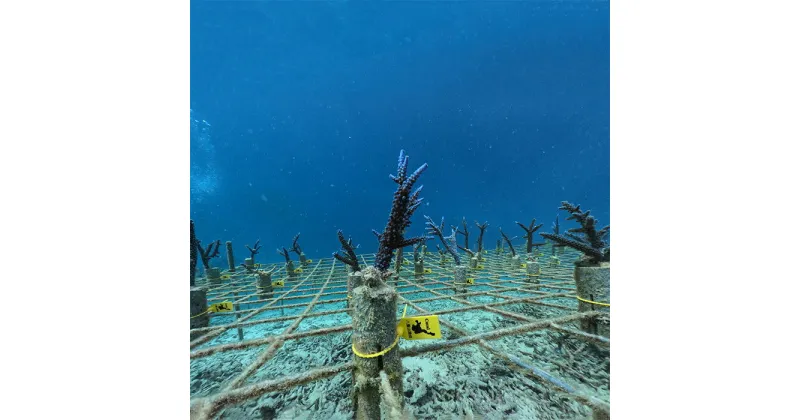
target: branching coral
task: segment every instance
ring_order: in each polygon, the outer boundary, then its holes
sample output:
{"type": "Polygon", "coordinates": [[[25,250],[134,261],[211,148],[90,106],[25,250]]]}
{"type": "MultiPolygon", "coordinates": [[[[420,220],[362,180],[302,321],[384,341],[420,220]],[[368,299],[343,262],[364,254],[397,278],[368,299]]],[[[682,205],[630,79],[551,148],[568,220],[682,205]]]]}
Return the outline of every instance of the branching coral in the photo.
{"type": "Polygon", "coordinates": [[[247,272],[251,274],[256,274],[260,276],[267,276],[273,274],[278,268],[277,266],[272,268],[268,270],[255,269],[247,266],[246,264],[242,263],[241,266],[244,267],[247,272]]]}
{"type": "Polygon", "coordinates": [[[571,229],[564,235],[553,233],[554,234],[541,233],[542,236],[559,244],[573,248],[583,253],[585,257],[582,263],[593,264],[610,261],[610,247],[605,239],[609,232],[609,226],[596,230],[597,221],[594,217],[589,215],[590,211],[580,211],[580,205],[574,205],[568,202],[564,201],[560,208],[572,214],[566,220],[575,220],[582,226],[571,229]]]}
{"type": "Polygon", "coordinates": [[[502,231],[502,228],[499,228],[500,233],[510,249],[512,254],[512,257],[516,256],[516,253],[514,248],[512,244],[512,240],[517,238],[518,237],[510,238],[502,231]]]}
{"type": "Polygon", "coordinates": [[[360,267],[358,262],[358,258],[355,252],[356,247],[354,247],[352,243],[352,239],[345,239],[342,230],[338,230],[337,233],[338,239],[342,247],[341,253],[343,251],[345,255],[340,255],[338,251],[333,253],[333,257],[345,264],[351,267],[353,272],[359,271],[360,267]]]}
{"type": "Polygon", "coordinates": [[[455,233],[460,234],[464,236],[464,248],[469,248],[469,232],[467,228],[467,223],[465,218],[462,218],[462,221],[463,231],[459,230],[455,226],[451,227],[457,232],[455,233]]]}
{"type": "Polygon", "coordinates": [[[529,226],[525,226],[525,225],[517,221],[515,222],[526,232],[525,236],[526,242],[526,252],[530,254],[533,250],[533,234],[539,229],[543,226],[543,224],[535,225],[536,219],[534,218],[531,222],[529,226]]]}
{"type": "Polygon", "coordinates": [[[483,250],[483,238],[485,231],[488,226],[488,222],[486,222],[482,224],[479,224],[476,220],[475,223],[478,228],[479,228],[480,232],[478,237],[477,248],[477,253],[481,253],[483,250]]]}
{"type": "Polygon", "coordinates": [[[411,217],[416,209],[420,206],[423,200],[420,196],[422,185],[412,192],[413,186],[427,167],[427,163],[422,165],[410,175],[407,175],[408,157],[401,149],[398,161],[397,175],[389,175],[398,185],[397,189],[394,194],[393,202],[388,221],[382,233],[374,231],[379,241],[379,247],[374,265],[379,271],[386,272],[389,268],[394,250],[408,246],[412,246],[427,239],[424,235],[408,239],[404,238],[404,231],[411,223],[411,217]]]}
{"type": "Polygon", "coordinates": [[[205,249],[203,248],[200,240],[196,240],[197,249],[200,254],[201,260],[204,267],[207,271],[210,267],[209,265],[211,259],[219,256],[219,249],[221,242],[220,240],[210,243],[208,245],[205,249]],[[212,246],[214,247],[212,252],[212,246]]]}
{"type": "Polygon", "coordinates": [[[474,257],[476,254],[476,253],[467,248],[461,246],[457,246],[457,247],[466,253],[467,253],[470,258],[474,257]]]}
{"type": "Polygon", "coordinates": [[[421,251],[423,244],[424,246],[424,241],[421,241],[415,245],[413,249],[413,254],[414,262],[417,262],[421,260],[424,260],[424,256],[421,251]]]}
{"type": "Polygon", "coordinates": [[[451,235],[444,237],[442,232],[444,228],[444,217],[438,227],[430,217],[426,215],[425,217],[427,221],[426,224],[428,229],[428,233],[432,234],[438,237],[444,246],[447,252],[453,256],[456,266],[461,265],[461,261],[456,251],[456,231],[451,229],[451,235]]]}
{"type": "MultiPolygon", "coordinates": [[[[560,234],[560,231],[559,218],[557,213],[556,219],[552,226],[553,230],[553,234],[558,235],[560,234]]],[[[552,254],[555,255],[556,249],[559,248],[563,248],[567,245],[565,245],[558,243],[554,243],[553,246],[552,250],[552,254]]]]}
{"type": "Polygon", "coordinates": [[[254,262],[254,258],[257,253],[258,253],[261,246],[259,245],[260,239],[255,242],[255,244],[253,248],[252,248],[248,245],[246,245],[246,247],[249,251],[251,253],[250,257],[254,262]]]}
{"type": "Polygon", "coordinates": [[[277,249],[277,252],[285,258],[287,264],[292,262],[290,257],[289,255],[289,251],[284,247],[280,248],[282,249],[277,249]]]}
{"type": "Polygon", "coordinates": [[[300,234],[301,233],[297,233],[293,239],[293,242],[292,247],[290,251],[295,252],[299,257],[302,253],[302,250],[298,242],[300,234]]]}

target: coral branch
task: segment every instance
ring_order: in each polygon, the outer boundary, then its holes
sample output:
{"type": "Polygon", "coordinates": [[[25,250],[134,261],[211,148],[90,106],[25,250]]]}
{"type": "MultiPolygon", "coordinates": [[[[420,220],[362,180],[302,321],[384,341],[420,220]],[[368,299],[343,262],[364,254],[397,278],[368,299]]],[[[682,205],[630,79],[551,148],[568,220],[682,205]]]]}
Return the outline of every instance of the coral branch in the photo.
{"type": "MultiPolygon", "coordinates": [[[[596,219],[589,215],[590,211],[580,211],[580,205],[574,205],[568,202],[564,201],[559,209],[567,211],[572,214],[566,220],[575,220],[580,224],[579,228],[570,229],[566,234],[562,235],[555,232],[551,234],[543,233],[540,235],[557,243],[563,246],[568,246],[582,252],[585,256],[585,263],[593,264],[610,261],[610,248],[605,239],[609,232],[609,225],[597,231],[596,228],[596,219]]],[[[558,225],[553,226],[557,229],[558,225]]]]}
{"type": "Polygon", "coordinates": [[[458,229],[458,228],[453,227],[456,231],[457,234],[459,234],[463,235],[465,240],[464,244],[464,248],[469,248],[469,232],[467,228],[467,223],[464,217],[462,220],[463,231],[459,230],[458,229]]]}
{"type": "Polygon", "coordinates": [[[543,226],[543,224],[535,225],[536,219],[534,218],[531,222],[529,226],[526,226],[518,221],[514,223],[517,223],[526,233],[525,237],[526,239],[526,252],[531,254],[533,247],[533,234],[539,229],[543,226]]]}
{"type": "Polygon", "coordinates": [[[200,240],[197,240],[196,243],[198,252],[200,253],[202,263],[205,269],[209,269],[210,268],[209,264],[211,259],[219,256],[219,249],[221,242],[220,240],[210,243],[208,245],[205,249],[203,248],[200,240]],[[212,252],[212,246],[214,247],[212,252]]]}
{"type": "Polygon", "coordinates": [[[382,233],[374,232],[379,240],[379,247],[374,265],[378,269],[384,272],[388,270],[395,249],[415,244],[427,238],[423,236],[409,239],[404,239],[404,232],[411,223],[411,217],[423,200],[419,196],[422,186],[411,192],[413,186],[427,167],[427,163],[423,164],[409,176],[407,176],[408,157],[402,149],[398,159],[397,176],[389,176],[399,185],[394,195],[392,207],[388,221],[382,233]]]}
{"type": "Polygon", "coordinates": [[[295,252],[298,256],[302,254],[302,250],[298,243],[298,242],[300,234],[299,232],[293,239],[293,243],[292,247],[290,251],[295,252]]]}
{"type": "Polygon", "coordinates": [[[477,253],[479,253],[483,251],[483,238],[485,231],[488,226],[488,222],[486,222],[482,224],[479,224],[476,220],[475,223],[477,227],[478,227],[480,231],[478,239],[477,248],[477,253]]]}
{"type": "Polygon", "coordinates": [[[450,236],[444,238],[442,231],[444,228],[444,217],[438,227],[428,215],[424,216],[427,221],[426,224],[428,228],[428,233],[432,234],[439,237],[447,252],[453,256],[456,265],[461,265],[461,261],[460,258],[455,250],[455,241],[456,233],[453,229],[450,236]]]}
{"type": "Polygon", "coordinates": [[[277,252],[281,255],[286,259],[286,263],[290,263],[291,261],[291,259],[289,255],[289,251],[284,247],[280,248],[282,249],[277,249],[277,252]]]}
{"type": "Polygon", "coordinates": [[[256,241],[254,247],[252,248],[248,245],[246,245],[246,248],[250,251],[251,255],[250,258],[254,260],[255,255],[258,253],[261,246],[259,245],[260,239],[256,241]]]}
{"type": "Polygon", "coordinates": [[[476,253],[467,248],[460,246],[457,247],[469,255],[470,258],[474,257],[476,253]]]}
{"type": "Polygon", "coordinates": [[[516,239],[516,237],[511,239],[505,234],[502,230],[502,228],[499,228],[500,233],[505,241],[508,245],[511,251],[512,255],[512,257],[517,255],[516,254],[516,253],[511,241],[512,241],[512,239],[516,239]]]}
{"type": "Polygon", "coordinates": [[[341,251],[345,253],[345,255],[340,255],[338,251],[333,253],[333,257],[352,268],[353,272],[359,271],[360,267],[358,262],[358,258],[355,252],[355,248],[352,244],[352,239],[345,239],[342,230],[338,230],[337,233],[338,240],[339,240],[342,247],[341,251]]]}

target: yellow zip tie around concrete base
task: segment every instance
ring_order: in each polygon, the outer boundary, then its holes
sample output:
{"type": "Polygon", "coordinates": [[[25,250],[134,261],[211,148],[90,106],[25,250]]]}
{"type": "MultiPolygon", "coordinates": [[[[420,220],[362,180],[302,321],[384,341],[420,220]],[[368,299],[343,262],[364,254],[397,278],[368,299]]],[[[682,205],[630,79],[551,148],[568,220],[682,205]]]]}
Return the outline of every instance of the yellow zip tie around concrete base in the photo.
{"type": "MultiPolygon", "coordinates": [[[[356,348],[355,343],[352,344],[352,349],[353,353],[362,358],[373,358],[385,355],[387,353],[393,349],[398,343],[402,334],[398,330],[396,337],[394,341],[390,346],[383,350],[376,353],[368,354],[364,354],[359,352],[356,348]]],[[[401,318],[405,318],[407,307],[407,303],[403,311],[401,318]]]]}
{"type": "Polygon", "coordinates": [[[585,299],[578,296],[575,297],[580,301],[587,303],[592,304],[603,306],[610,307],[610,304],[606,303],[597,302],[585,299]]]}
{"type": "Polygon", "coordinates": [[[207,314],[209,312],[208,308],[207,310],[197,315],[190,317],[190,319],[191,319],[207,314]]]}

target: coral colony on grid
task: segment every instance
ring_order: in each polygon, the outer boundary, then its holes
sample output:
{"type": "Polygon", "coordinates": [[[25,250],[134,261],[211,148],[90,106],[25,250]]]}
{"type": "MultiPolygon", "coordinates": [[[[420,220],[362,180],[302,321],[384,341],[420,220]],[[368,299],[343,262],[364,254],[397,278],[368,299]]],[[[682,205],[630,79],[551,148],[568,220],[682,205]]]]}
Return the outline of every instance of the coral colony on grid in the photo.
{"type": "Polygon", "coordinates": [[[221,240],[200,241],[194,221],[190,222],[190,342],[192,365],[191,418],[354,418],[358,419],[453,418],[609,418],[608,381],[610,255],[608,226],[599,229],[597,220],[577,205],[564,201],[560,207],[577,226],[562,232],[557,215],[551,233],[538,233],[543,224],[517,222],[523,235],[510,237],[501,225],[494,252],[484,249],[484,238],[489,224],[474,221],[474,242],[466,216],[447,231],[444,218],[438,222],[424,214],[424,226],[412,225],[412,217],[422,204],[420,178],[429,165],[424,163],[409,173],[409,157],[401,150],[392,180],[396,185],[388,218],[382,231],[373,231],[378,247],[373,251],[359,247],[341,230],[335,232],[339,250],[329,258],[309,259],[300,246],[300,232],[284,244],[274,244],[283,262],[255,261],[262,247],[257,239],[241,259],[232,241],[225,241],[226,260],[220,259],[221,240]],[[225,273],[214,262],[227,261],[225,273]],[[307,353],[307,362],[291,361],[307,353]],[[436,246],[436,253],[428,251],[429,240],[436,246]],[[456,373],[465,366],[476,372],[456,373]],[[547,264],[539,262],[548,250],[547,264]],[[537,232],[546,242],[534,241],[537,232]],[[202,276],[198,275],[198,259],[202,266],[202,276]]]}

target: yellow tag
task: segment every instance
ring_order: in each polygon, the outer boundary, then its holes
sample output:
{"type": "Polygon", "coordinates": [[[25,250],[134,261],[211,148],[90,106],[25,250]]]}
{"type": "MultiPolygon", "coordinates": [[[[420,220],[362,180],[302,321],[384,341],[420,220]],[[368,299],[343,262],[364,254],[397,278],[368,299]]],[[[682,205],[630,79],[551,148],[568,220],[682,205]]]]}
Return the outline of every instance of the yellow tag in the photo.
{"type": "Polygon", "coordinates": [[[306,259],[307,263],[311,263],[314,261],[311,259],[307,259],[307,261],[306,259]]]}
{"type": "Polygon", "coordinates": [[[522,263],[521,266],[521,268],[526,268],[527,266],[527,264],[526,263],[522,263]]]}
{"type": "Polygon", "coordinates": [[[409,261],[404,259],[403,261],[403,265],[409,265],[410,263],[409,261]]]}
{"type": "Polygon", "coordinates": [[[260,263],[256,263],[252,265],[255,266],[253,267],[260,268],[261,266],[261,264],[260,263]]]}
{"type": "Polygon", "coordinates": [[[279,287],[285,286],[284,285],[284,281],[280,280],[279,280],[272,282],[272,286],[279,287]]]}
{"type": "Polygon", "coordinates": [[[303,269],[301,268],[298,268],[294,269],[295,274],[296,273],[300,273],[303,272],[303,269]]]}
{"type": "Polygon", "coordinates": [[[484,265],[480,264],[479,264],[475,267],[478,269],[484,269],[484,265]]]}
{"type": "Polygon", "coordinates": [[[219,303],[213,304],[209,307],[208,311],[211,312],[226,312],[231,311],[233,310],[233,306],[232,302],[228,301],[227,301],[219,303]]]}
{"type": "Polygon", "coordinates": [[[438,316],[433,315],[431,316],[423,316],[402,318],[398,324],[397,329],[401,337],[407,340],[434,339],[442,338],[438,318],[438,316]]]}
{"type": "Polygon", "coordinates": [[[466,281],[467,284],[474,284],[475,279],[473,278],[467,278],[466,281]]]}
{"type": "Polygon", "coordinates": [[[426,268],[425,270],[424,268],[424,273],[430,274],[431,272],[432,274],[432,269],[426,268]]]}
{"type": "Polygon", "coordinates": [[[221,275],[221,279],[229,279],[230,277],[230,275],[224,274],[226,275],[221,275]]]}

